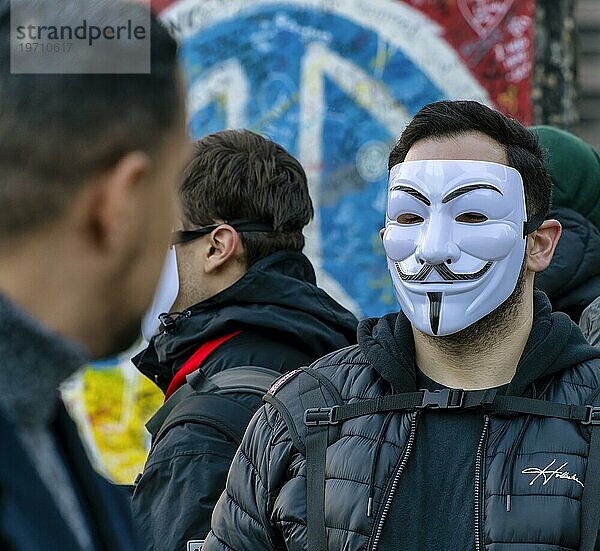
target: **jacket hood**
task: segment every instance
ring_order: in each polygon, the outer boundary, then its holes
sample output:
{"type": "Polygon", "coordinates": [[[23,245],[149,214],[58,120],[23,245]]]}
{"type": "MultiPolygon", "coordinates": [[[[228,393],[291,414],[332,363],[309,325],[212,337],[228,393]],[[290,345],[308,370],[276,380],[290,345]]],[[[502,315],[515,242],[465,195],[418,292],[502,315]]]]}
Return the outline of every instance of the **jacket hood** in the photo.
{"type": "Polygon", "coordinates": [[[600,295],[600,232],[587,218],[571,209],[564,207],[558,207],[549,213],[548,218],[555,218],[559,220],[563,228],[562,234],[555,251],[553,259],[550,265],[547,269],[536,276],[536,286],[546,293],[552,304],[553,309],[567,313],[577,323],[584,308],[600,295]]]}
{"type": "Polygon", "coordinates": [[[239,330],[250,329],[283,334],[302,349],[316,358],[337,348],[341,348],[356,341],[356,327],[358,322],[354,315],[339,304],[324,291],[316,286],[316,276],[310,261],[300,252],[280,251],[262,259],[251,266],[243,277],[225,290],[173,317],[174,323],[172,328],[157,335],[151,341],[150,346],[154,348],[160,364],[169,365],[187,356],[203,342],[239,330]]]}
{"type": "MultiPolygon", "coordinates": [[[[523,395],[531,383],[559,373],[577,364],[596,358],[600,358],[600,349],[590,346],[577,326],[564,313],[553,313],[548,298],[540,291],[534,291],[534,324],[514,376],[508,387],[505,394],[518,396],[523,395]]],[[[368,319],[361,322],[358,329],[358,342],[361,350],[371,364],[391,385],[394,392],[404,392],[416,390],[416,371],[414,342],[410,322],[401,311],[400,313],[390,314],[379,319],[368,319]]]]}

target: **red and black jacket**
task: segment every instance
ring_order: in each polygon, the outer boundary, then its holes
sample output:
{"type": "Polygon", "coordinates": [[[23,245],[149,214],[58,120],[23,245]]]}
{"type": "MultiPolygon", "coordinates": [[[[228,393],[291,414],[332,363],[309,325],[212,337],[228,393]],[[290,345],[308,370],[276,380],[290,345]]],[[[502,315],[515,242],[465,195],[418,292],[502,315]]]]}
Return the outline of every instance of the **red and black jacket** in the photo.
{"type": "MultiPolygon", "coordinates": [[[[169,395],[184,382],[187,372],[196,368],[190,358],[196,353],[203,375],[210,377],[230,368],[246,365],[265,367],[283,373],[311,363],[316,359],[332,351],[356,342],[356,318],[317,286],[314,271],[308,259],[301,253],[282,251],[269,256],[254,264],[246,274],[231,287],[175,316],[168,330],[154,338],[147,349],[134,359],[137,368],[169,395]],[[207,354],[199,348],[208,343],[219,343],[207,354]]],[[[173,428],[152,451],[135,491],[133,502],[134,513],[141,524],[148,548],[185,549],[188,541],[202,540],[208,532],[212,510],[225,485],[226,474],[237,447],[233,441],[215,428],[190,423],[173,428]]],[[[257,410],[261,400],[255,395],[240,393],[234,396],[243,406],[257,410]]]]}

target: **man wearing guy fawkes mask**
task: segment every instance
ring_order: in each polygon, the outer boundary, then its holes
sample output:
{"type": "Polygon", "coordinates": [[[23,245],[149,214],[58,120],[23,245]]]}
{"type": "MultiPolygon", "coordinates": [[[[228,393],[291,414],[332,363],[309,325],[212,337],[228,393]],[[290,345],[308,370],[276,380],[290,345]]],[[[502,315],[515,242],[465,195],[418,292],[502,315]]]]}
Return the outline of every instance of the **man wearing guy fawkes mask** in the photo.
{"type": "Polygon", "coordinates": [[[552,313],[546,296],[533,288],[534,275],[548,266],[561,231],[558,221],[544,219],[549,209],[551,186],[536,137],[520,124],[474,101],[444,101],[425,106],[411,121],[390,154],[386,224],[381,233],[394,288],[402,311],[359,324],[357,345],[326,356],[305,371],[274,386],[231,468],[226,491],[215,511],[206,549],[351,549],[416,551],[594,549],[600,515],[595,474],[598,469],[598,430],[589,431],[590,421],[596,418],[600,383],[600,349],[590,347],[567,315],[552,313]],[[243,480],[261,479],[251,487],[243,480]]]}
{"type": "MultiPolygon", "coordinates": [[[[450,335],[463,330],[498,308],[515,290],[518,280],[521,284],[513,298],[518,301],[522,297],[524,278],[524,255],[527,236],[542,223],[541,216],[534,223],[526,221],[525,200],[522,178],[517,169],[493,162],[460,160],[424,160],[399,163],[390,169],[388,204],[385,229],[382,236],[396,295],[404,313],[419,331],[434,336],[450,335]]],[[[496,329],[488,324],[487,329],[496,329]]]]}

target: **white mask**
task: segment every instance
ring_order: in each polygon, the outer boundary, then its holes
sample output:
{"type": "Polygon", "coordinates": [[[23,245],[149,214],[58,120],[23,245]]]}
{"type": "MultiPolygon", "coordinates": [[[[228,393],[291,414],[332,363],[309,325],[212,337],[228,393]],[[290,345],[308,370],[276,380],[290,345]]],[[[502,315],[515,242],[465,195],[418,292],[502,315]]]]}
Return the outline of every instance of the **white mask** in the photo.
{"type": "Polygon", "coordinates": [[[520,173],[513,168],[492,162],[452,160],[431,160],[399,163],[390,169],[386,221],[383,242],[396,295],[403,312],[417,329],[430,335],[447,335],[460,331],[487,315],[503,303],[515,289],[525,254],[526,234],[537,228],[527,225],[523,183],[520,173]]]}
{"type": "Polygon", "coordinates": [[[154,297],[153,302],[143,319],[142,324],[142,334],[145,340],[149,341],[158,331],[161,323],[158,317],[160,313],[169,312],[177,297],[179,290],[179,285],[177,263],[175,247],[171,246],[168,251],[160,278],[154,297]]]}

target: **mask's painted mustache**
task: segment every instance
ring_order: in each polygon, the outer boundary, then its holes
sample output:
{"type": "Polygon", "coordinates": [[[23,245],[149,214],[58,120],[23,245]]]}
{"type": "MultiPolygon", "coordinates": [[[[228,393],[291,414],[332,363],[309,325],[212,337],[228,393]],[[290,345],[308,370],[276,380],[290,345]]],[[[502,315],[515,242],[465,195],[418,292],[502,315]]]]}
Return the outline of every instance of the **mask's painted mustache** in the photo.
{"type": "Polygon", "coordinates": [[[444,282],[463,281],[469,281],[478,279],[481,277],[488,271],[492,264],[489,260],[480,270],[474,273],[460,274],[455,273],[445,264],[428,264],[422,267],[418,273],[414,274],[407,274],[402,271],[398,262],[394,262],[399,277],[404,281],[430,284],[439,283],[441,282],[430,282],[425,280],[434,269],[442,278],[444,282]]]}

